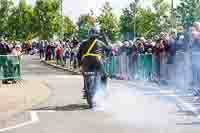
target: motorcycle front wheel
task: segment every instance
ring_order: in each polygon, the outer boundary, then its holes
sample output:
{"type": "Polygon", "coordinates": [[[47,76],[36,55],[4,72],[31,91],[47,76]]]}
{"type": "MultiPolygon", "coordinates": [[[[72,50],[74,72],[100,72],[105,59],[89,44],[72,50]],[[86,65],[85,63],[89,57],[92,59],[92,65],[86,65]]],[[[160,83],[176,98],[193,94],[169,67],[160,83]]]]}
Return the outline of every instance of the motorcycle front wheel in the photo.
{"type": "Polygon", "coordinates": [[[96,79],[94,75],[92,76],[87,76],[86,79],[86,99],[89,106],[89,108],[93,108],[94,106],[94,101],[93,100],[95,92],[96,87],[96,83],[95,79],[96,79]]]}

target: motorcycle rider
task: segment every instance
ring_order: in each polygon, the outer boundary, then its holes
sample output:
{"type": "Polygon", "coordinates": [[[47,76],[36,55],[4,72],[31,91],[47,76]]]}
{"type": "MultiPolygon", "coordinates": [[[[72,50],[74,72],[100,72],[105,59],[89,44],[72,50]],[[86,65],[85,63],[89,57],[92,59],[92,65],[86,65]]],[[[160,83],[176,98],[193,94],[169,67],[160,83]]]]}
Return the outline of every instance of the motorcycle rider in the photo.
{"type": "MultiPolygon", "coordinates": [[[[107,43],[107,45],[103,42],[100,39],[99,41],[100,35],[100,30],[98,27],[94,27],[89,30],[89,39],[81,43],[77,57],[78,57],[79,67],[80,67],[82,72],[83,72],[83,78],[84,76],[84,72],[97,72],[101,77],[101,82],[105,87],[107,83],[107,75],[104,69],[103,62],[103,56],[106,51],[112,51],[112,47],[107,43]]],[[[85,84],[84,86],[84,93],[85,91],[85,84]]],[[[86,96],[86,94],[84,94],[84,99],[86,96]]]]}

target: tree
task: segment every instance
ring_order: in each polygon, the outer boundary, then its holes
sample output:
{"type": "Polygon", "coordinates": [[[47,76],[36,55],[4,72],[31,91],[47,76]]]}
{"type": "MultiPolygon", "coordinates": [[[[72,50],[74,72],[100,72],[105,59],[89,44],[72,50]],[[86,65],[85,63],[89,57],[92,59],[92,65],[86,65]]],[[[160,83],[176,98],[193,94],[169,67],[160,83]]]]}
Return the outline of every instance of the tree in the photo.
{"type": "Polygon", "coordinates": [[[153,29],[155,33],[155,34],[159,34],[161,32],[166,32],[170,31],[170,25],[171,27],[170,21],[170,17],[168,15],[170,7],[168,2],[165,2],[165,0],[153,0],[153,8],[155,15],[155,19],[153,23],[152,22],[153,29]]]}
{"type": "Polygon", "coordinates": [[[120,30],[123,35],[126,35],[131,33],[133,34],[137,34],[133,32],[136,30],[134,30],[134,26],[137,22],[135,21],[139,19],[136,19],[137,13],[137,3],[135,2],[131,2],[133,3],[130,3],[128,7],[123,9],[122,11],[122,15],[120,17],[120,30]]]}
{"type": "Polygon", "coordinates": [[[114,14],[111,6],[109,2],[106,2],[101,11],[101,13],[99,17],[98,18],[99,23],[101,26],[101,31],[106,35],[107,35],[110,40],[114,41],[118,39],[119,37],[119,24],[117,18],[114,14]]]}
{"type": "Polygon", "coordinates": [[[163,32],[165,31],[167,32],[170,28],[170,23],[168,15],[167,17],[167,13],[169,10],[169,4],[164,1],[166,0],[153,0],[153,6],[150,8],[146,8],[138,7],[136,2],[134,2],[130,3],[129,7],[124,9],[122,14],[120,17],[120,31],[124,34],[126,35],[128,33],[134,33],[134,25],[136,25],[136,31],[137,35],[141,36],[150,37],[155,36],[153,35],[159,34],[162,30],[163,32]]]}
{"type": "Polygon", "coordinates": [[[180,18],[182,23],[184,27],[184,28],[188,29],[195,21],[199,21],[200,19],[200,0],[180,0],[180,4],[177,8],[177,13],[180,18]]]}
{"type": "Polygon", "coordinates": [[[13,1],[11,0],[1,0],[0,3],[0,17],[1,15],[0,20],[0,25],[1,23],[0,30],[0,34],[4,36],[9,33],[7,33],[7,28],[9,27],[8,23],[8,19],[12,11],[12,9],[14,5],[13,1]]]}
{"type": "Polygon", "coordinates": [[[34,27],[35,31],[40,38],[41,39],[48,39],[53,38],[54,35],[59,32],[61,28],[60,29],[61,24],[59,23],[60,19],[61,18],[59,13],[60,5],[60,0],[37,0],[34,9],[34,19],[35,25],[34,27]]]}
{"type": "Polygon", "coordinates": [[[69,17],[64,16],[64,25],[61,24],[62,18],[60,14],[61,0],[37,0],[33,8],[33,6],[27,4],[26,0],[20,0],[18,4],[14,5],[13,0],[1,0],[0,3],[0,24],[1,22],[0,30],[0,34],[7,37],[11,40],[27,41],[37,37],[39,37],[39,39],[48,39],[52,38],[57,35],[59,35],[61,28],[61,26],[64,26],[64,33],[65,31],[67,37],[69,37],[75,32],[76,28],[75,24],[71,21],[69,17]]]}
{"type": "Polygon", "coordinates": [[[64,28],[65,38],[70,38],[76,31],[76,27],[74,23],[73,22],[69,17],[65,16],[64,19],[64,28]]]}
{"type": "Polygon", "coordinates": [[[154,12],[153,13],[151,9],[146,9],[140,8],[139,7],[138,12],[136,19],[137,26],[136,30],[139,35],[141,36],[150,37],[154,35],[156,31],[155,32],[156,28],[155,30],[154,25],[156,18],[156,14],[154,12]]]}
{"type": "Polygon", "coordinates": [[[133,32],[134,31],[133,26],[133,15],[131,11],[127,8],[126,8],[122,10],[123,13],[120,17],[120,30],[122,33],[133,32]]]}
{"type": "Polygon", "coordinates": [[[79,39],[80,39],[82,40],[87,38],[88,36],[88,32],[90,28],[94,26],[96,22],[95,18],[90,15],[91,14],[87,14],[85,15],[81,15],[78,20],[77,24],[78,28],[78,35],[79,39]]]}
{"type": "Polygon", "coordinates": [[[34,26],[33,19],[33,8],[25,2],[27,1],[25,0],[20,0],[19,5],[17,7],[13,8],[12,13],[9,17],[8,20],[9,28],[8,26],[9,34],[9,38],[11,38],[15,40],[31,40],[34,34],[33,29],[33,24],[34,26]]]}

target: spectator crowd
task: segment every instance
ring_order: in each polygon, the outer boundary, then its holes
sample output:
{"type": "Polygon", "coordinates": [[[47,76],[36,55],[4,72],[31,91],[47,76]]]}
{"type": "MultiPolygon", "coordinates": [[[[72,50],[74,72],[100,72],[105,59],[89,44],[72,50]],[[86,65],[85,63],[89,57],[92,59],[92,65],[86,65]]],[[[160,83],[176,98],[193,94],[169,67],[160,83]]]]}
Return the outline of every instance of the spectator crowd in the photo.
{"type": "MultiPolygon", "coordinates": [[[[192,37],[189,37],[188,33],[179,33],[177,34],[175,30],[168,33],[163,32],[151,39],[147,39],[143,37],[137,38],[136,40],[132,40],[118,41],[112,44],[112,56],[105,55],[106,59],[105,68],[110,77],[115,77],[121,79],[129,79],[152,80],[158,82],[182,85],[185,84],[185,81],[189,76],[191,81],[190,80],[188,84],[198,83],[200,80],[200,68],[196,60],[200,57],[193,51],[200,51],[200,42],[199,31],[198,26],[192,28],[192,37]],[[192,68],[190,73],[188,71],[192,68]]],[[[78,69],[77,54],[79,50],[80,42],[76,39],[71,39],[73,40],[57,41],[57,42],[41,40],[36,45],[39,51],[40,58],[45,60],[50,61],[54,60],[56,64],[61,65],[69,69],[78,69]]]]}
{"type": "MultiPolygon", "coordinates": [[[[173,63],[175,59],[176,52],[179,51],[184,51],[188,48],[185,42],[184,36],[182,35],[177,36],[176,32],[174,30],[170,35],[166,33],[162,33],[158,36],[153,39],[147,39],[146,41],[144,37],[139,38],[134,41],[130,40],[123,41],[118,41],[112,44],[111,44],[113,48],[112,52],[115,57],[119,56],[123,58],[123,55],[128,57],[129,59],[129,64],[125,63],[130,66],[128,67],[133,67],[135,60],[136,62],[137,55],[147,55],[149,54],[154,55],[157,59],[157,64],[159,64],[161,60],[159,59],[162,57],[167,57],[169,58],[168,63],[173,63]]],[[[35,41],[34,47],[37,47],[38,51],[39,51],[40,59],[44,59],[46,61],[50,61],[55,60],[57,65],[58,64],[68,68],[69,69],[76,69],[78,68],[77,55],[79,49],[80,43],[77,39],[71,39],[73,40],[59,41],[54,41],[56,42],[50,41],[42,40],[37,43],[35,41]]],[[[156,67],[160,67],[159,65],[156,67]]]]}
{"type": "Polygon", "coordinates": [[[79,45],[80,45],[78,40],[74,38],[75,39],[63,41],[52,41],[42,40],[37,43],[36,46],[38,48],[40,59],[44,59],[46,61],[50,61],[55,60],[57,65],[58,64],[67,67],[69,68],[67,69],[77,69],[78,64],[77,59],[77,54],[79,49],[79,45]]]}
{"type": "MultiPolygon", "coordinates": [[[[115,43],[111,44],[113,48],[111,55],[105,55],[106,59],[105,65],[104,65],[107,72],[111,77],[115,77],[121,79],[136,79],[160,81],[175,81],[181,83],[180,80],[183,76],[185,81],[185,77],[190,77],[186,71],[186,69],[192,68],[191,77],[192,81],[191,85],[195,80],[196,84],[200,79],[200,68],[198,63],[200,47],[200,27],[199,23],[195,23],[191,30],[191,35],[183,33],[176,33],[176,31],[172,31],[169,33],[165,33],[163,32],[153,38],[149,39],[142,37],[138,38],[134,40],[116,41],[115,43]]],[[[78,70],[78,61],[77,56],[81,43],[78,39],[74,38],[70,40],[70,39],[55,41],[46,41],[48,40],[33,41],[32,43],[26,42],[22,44],[15,43],[9,43],[3,40],[0,41],[0,55],[10,55],[17,56],[21,55],[21,52],[32,55],[38,53],[41,60],[49,61],[67,68],[71,70],[78,70]]],[[[3,59],[1,59],[0,64],[0,70],[6,72],[3,59]]]]}

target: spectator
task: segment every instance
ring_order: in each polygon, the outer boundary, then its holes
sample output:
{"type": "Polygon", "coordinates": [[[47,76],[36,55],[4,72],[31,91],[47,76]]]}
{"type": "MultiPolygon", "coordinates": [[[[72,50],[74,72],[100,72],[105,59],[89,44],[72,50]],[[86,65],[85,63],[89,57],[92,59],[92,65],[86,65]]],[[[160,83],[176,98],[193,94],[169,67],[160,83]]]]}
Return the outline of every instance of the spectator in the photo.
{"type": "Polygon", "coordinates": [[[56,52],[56,61],[57,65],[60,64],[61,64],[62,60],[61,61],[62,57],[62,49],[60,45],[58,44],[55,50],[56,52]]]}
{"type": "Polygon", "coordinates": [[[177,44],[176,46],[177,40],[176,39],[177,35],[175,31],[172,31],[170,35],[170,36],[167,47],[168,57],[168,64],[174,64],[176,54],[177,48],[177,44]]]}
{"type": "MultiPolygon", "coordinates": [[[[16,78],[20,77],[21,69],[20,68],[21,54],[22,56],[21,50],[22,50],[20,45],[18,45],[20,44],[16,45],[13,49],[11,54],[13,55],[12,65],[11,69],[12,67],[12,77],[18,77],[16,78]]],[[[13,82],[16,83],[16,79],[13,79],[13,82]]]]}
{"type": "Polygon", "coordinates": [[[179,36],[178,40],[176,42],[176,51],[178,51],[183,52],[187,50],[187,46],[186,46],[185,42],[184,38],[185,40],[184,35],[180,35],[182,36],[179,36]]]}
{"type": "Polygon", "coordinates": [[[148,54],[152,54],[153,47],[152,40],[148,39],[145,44],[144,46],[145,48],[145,53],[148,54]]]}
{"type": "Polygon", "coordinates": [[[78,47],[79,49],[78,44],[75,44],[77,45],[73,45],[75,46],[73,47],[71,52],[73,57],[72,56],[73,62],[72,60],[73,64],[72,65],[74,69],[77,69],[78,63],[77,55],[78,53],[78,47]]]}
{"type": "Polygon", "coordinates": [[[155,74],[158,79],[155,79],[159,81],[162,79],[163,80],[162,78],[164,78],[165,70],[166,54],[166,45],[167,47],[166,41],[162,40],[164,39],[159,39],[156,43],[156,44],[153,50],[154,56],[155,70],[155,74]]]}
{"type": "Polygon", "coordinates": [[[144,54],[145,52],[145,48],[143,43],[142,42],[138,42],[137,47],[139,55],[140,54],[144,54]]]}
{"type": "Polygon", "coordinates": [[[64,59],[63,59],[66,67],[69,69],[70,69],[70,54],[71,50],[70,50],[69,46],[66,46],[64,50],[63,55],[64,59]]]}
{"type": "Polygon", "coordinates": [[[3,80],[3,83],[7,84],[8,82],[7,77],[8,79],[9,74],[8,67],[8,59],[6,55],[7,55],[11,52],[10,51],[9,47],[3,39],[1,39],[0,42],[0,72],[2,69],[2,74],[4,75],[2,75],[4,79],[5,79],[7,80],[3,80]]]}
{"type": "Polygon", "coordinates": [[[46,51],[46,59],[44,60],[49,61],[51,60],[51,54],[52,50],[51,52],[51,47],[49,43],[47,42],[46,41],[47,46],[46,51]]]}
{"type": "Polygon", "coordinates": [[[40,59],[43,59],[44,58],[45,50],[45,42],[44,41],[40,41],[39,45],[39,49],[40,59]]]}
{"type": "Polygon", "coordinates": [[[191,41],[192,39],[191,43],[192,41],[192,53],[191,51],[192,55],[191,58],[193,78],[192,77],[193,86],[198,86],[199,88],[200,84],[200,65],[199,61],[200,57],[200,23],[196,22],[196,24],[195,22],[192,28],[192,36],[191,41]]]}
{"type": "Polygon", "coordinates": [[[55,54],[56,44],[52,42],[50,44],[51,53],[53,61],[54,59],[55,61],[55,54]]]}
{"type": "Polygon", "coordinates": [[[32,49],[32,46],[30,42],[26,42],[27,50],[26,49],[26,54],[29,54],[32,49]]]}
{"type": "MultiPolygon", "coordinates": [[[[172,83],[173,79],[174,80],[176,79],[174,78],[176,74],[176,66],[177,68],[176,64],[178,63],[175,63],[176,59],[177,46],[177,35],[176,31],[172,31],[170,35],[167,47],[167,53],[168,51],[167,57],[168,61],[167,62],[167,78],[168,82],[172,83]]],[[[179,55],[183,57],[185,56],[179,55]]]]}

